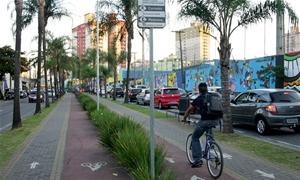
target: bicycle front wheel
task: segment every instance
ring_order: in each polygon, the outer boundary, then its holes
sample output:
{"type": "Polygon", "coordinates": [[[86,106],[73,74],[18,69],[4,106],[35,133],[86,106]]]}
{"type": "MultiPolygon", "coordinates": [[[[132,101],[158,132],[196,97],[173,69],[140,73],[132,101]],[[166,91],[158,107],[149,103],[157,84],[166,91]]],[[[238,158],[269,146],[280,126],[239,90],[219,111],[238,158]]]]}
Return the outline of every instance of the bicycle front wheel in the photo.
{"type": "Polygon", "coordinates": [[[224,162],[223,161],[223,155],[220,146],[215,142],[211,142],[208,150],[207,159],[207,167],[210,174],[213,178],[217,178],[221,176],[223,169],[224,162]]]}
{"type": "Polygon", "coordinates": [[[186,140],[186,155],[188,160],[190,164],[194,163],[194,160],[192,156],[192,134],[189,134],[186,140]]]}

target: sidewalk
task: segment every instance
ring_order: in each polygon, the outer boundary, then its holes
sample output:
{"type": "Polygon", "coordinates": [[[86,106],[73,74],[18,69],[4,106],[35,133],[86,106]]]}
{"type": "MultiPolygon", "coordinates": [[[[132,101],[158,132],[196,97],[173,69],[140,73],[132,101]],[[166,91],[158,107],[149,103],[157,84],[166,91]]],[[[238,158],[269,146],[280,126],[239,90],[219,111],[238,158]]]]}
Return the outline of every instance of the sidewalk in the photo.
{"type": "Polygon", "coordinates": [[[87,114],[83,110],[73,94],[66,94],[57,106],[42,123],[39,129],[30,139],[25,142],[25,145],[21,151],[17,153],[7,165],[0,177],[0,179],[17,180],[57,180],[62,179],[66,180],[97,179],[130,179],[125,169],[119,166],[116,160],[112,158],[111,154],[100,144],[97,135],[97,131],[89,120],[87,114]]]}

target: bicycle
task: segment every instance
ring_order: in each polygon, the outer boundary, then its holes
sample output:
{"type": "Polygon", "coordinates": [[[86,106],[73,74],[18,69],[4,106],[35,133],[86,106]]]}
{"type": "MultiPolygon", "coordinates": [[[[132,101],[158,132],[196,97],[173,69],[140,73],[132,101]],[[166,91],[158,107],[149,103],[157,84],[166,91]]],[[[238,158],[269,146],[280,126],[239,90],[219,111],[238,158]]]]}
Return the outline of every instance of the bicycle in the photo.
{"type": "MultiPolygon", "coordinates": [[[[220,177],[222,173],[224,164],[223,158],[223,154],[221,149],[214,139],[213,133],[212,132],[212,128],[216,128],[216,126],[215,125],[211,125],[207,131],[205,131],[205,144],[201,141],[203,141],[201,137],[200,139],[200,144],[202,148],[202,155],[203,159],[205,159],[207,163],[207,167],[209,172],[212,177],[216,179],[220,177]]],[[[188,161],[192,164],[194,161],[192,155],[192,133],[188,135],[186,142],[186,153],[188,161]]]]}

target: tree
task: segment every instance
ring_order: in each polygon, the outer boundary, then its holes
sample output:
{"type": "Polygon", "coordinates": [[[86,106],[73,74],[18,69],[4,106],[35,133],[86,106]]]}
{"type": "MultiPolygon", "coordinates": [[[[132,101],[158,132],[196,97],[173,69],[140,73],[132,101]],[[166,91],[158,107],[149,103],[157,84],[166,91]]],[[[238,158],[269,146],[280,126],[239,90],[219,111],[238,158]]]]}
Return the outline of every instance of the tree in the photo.
{"type": "Polygon", "coordinates": [[[23,1],[21,0],[15,0],[16,20],[16,35],[15,50],[15,54],[14,59],[15,57],[14,77],[14,101],[13,118],[12,129],[18,128],[22,126],[21,116],[20,111],[20,93],[19,89],[20,79],[20,65],[21,45],[21,40],[22,34],[21,36],[22,30],[22,15],[23,1]]]}
{"type": "MultiPolygon", "coordinates": [[[[14,60],[15,54],[15,50],[14,50],[9,46],[5,46],[0,48],[0,80],[2,80],[4,75],[7,73],[8,73],[12,76],[14,76],[15,58],[14,60]]],[[[22,74],[22,72],[26,72],[29,70],[28,65],[29,67],[29,63],[25,57],[21,57],[20,60],[21,58],[20,70],[22,74]]]]}
{"type": "Polygon", "coordinates": [[[252,5],[249,0],[178,0],[182,7],[181,10],[180,15],[186,17],[193,17],[203,23],[208,28],[213,28],[217,30],[219,34],[219,45],[218,50],[220,58],[222,91],[222,99],[224,107],[224,114],[223,118],[224,124],[224,133],[231,133],[233,132],[231,116],[230,101],[229,76],[229,70],[230,66],[229,61],[231,54],[232,46],[231,48],[230,38],[235,30],[240,27],[259,22],[265,19],[271,18],[271,14],[278,13],[282,15],[286,9],[292,23],[297,23],[298,21],[294,11],[289,6],[289,5],[282,0],[266,0],[265,2],[261,2],[255,5],[252,5]]]}
{"type": "Polygon", "coordinates": [[[100,2],[100,6],[103,7],[109,7],[118,12],[121,17],[125,20],[125,30],[126,28],[128,34],[127,39],[127,64],[126,85],[126,90],[124,103],[128,103],[128,98],[129,80],[130,69],[131,59],[131,53],[132,43],[131,41],[134,37],[134,29],[133,24],[135,20],[133,19],[136,17],[137,13],[137,0],[118,0],[114,2],[110,0],[105,0],[100,2]]]}
{"type": "MultiPolygon", "coordinates": [[[[64,16],[68,16],[68,12],[62,5],[62,1],[58,0],[46,0],[48,1],[43,0],[43,21],[42,32],[43,32],[42,36],[43,54],[42,53],[43,59],[43,63],[45,64],[47,63],[46,56],[46,34],[45,36],[46,31],[46,27],[48,23],[49,18],[56,19],[60,19],[64,16]]],[[[28,26],[33,20],[34,16],[38,13],[39,9],[39,4],[37,0],[27,0],[24,4],[24,8],[23,23],[24,27],[28,26]]],[[[45,88],[46,90],[45,97],[45,101],[46,107],[49,107],[49,102],[48,95],[47,90],[48,92],[47,75],[47,70],[45,65],[44,67],[45,88]]]]}

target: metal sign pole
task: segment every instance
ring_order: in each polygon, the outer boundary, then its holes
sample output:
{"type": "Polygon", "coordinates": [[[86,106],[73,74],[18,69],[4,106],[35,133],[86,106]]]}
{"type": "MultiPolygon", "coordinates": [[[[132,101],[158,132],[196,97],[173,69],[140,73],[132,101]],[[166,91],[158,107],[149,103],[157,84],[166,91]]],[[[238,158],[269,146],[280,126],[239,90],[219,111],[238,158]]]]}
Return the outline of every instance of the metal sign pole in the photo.
{"type": "Polygon", "coordinates": [[[97,110],[99,110],[99,90],[100,92],[99,86],[100,88],[99,79],[99,1],[97,0],[96,5],[97,3],[96,12],[96,21],[97,27],[96,34],[97,32],[96,36],[97,40],[96,38],[96,44],[97,42],[96,47],[97,48],[96,51],[97,55],[96,56],[96,64],[97,68],[96,66],[97,75],[96,79],[97,87],[96,89],[97,93],[97,110]]]}
{"type": "Polygon", "coordinates": [[[154,152],[155,146],[154,127],[154,81],[153,62],[153,28],[150,28],[150,43],[149,41],[150,47],[150,86],[150,125],[150,151],[151,169],[151,179],[155,179],[155,163],[154,152]]]}

